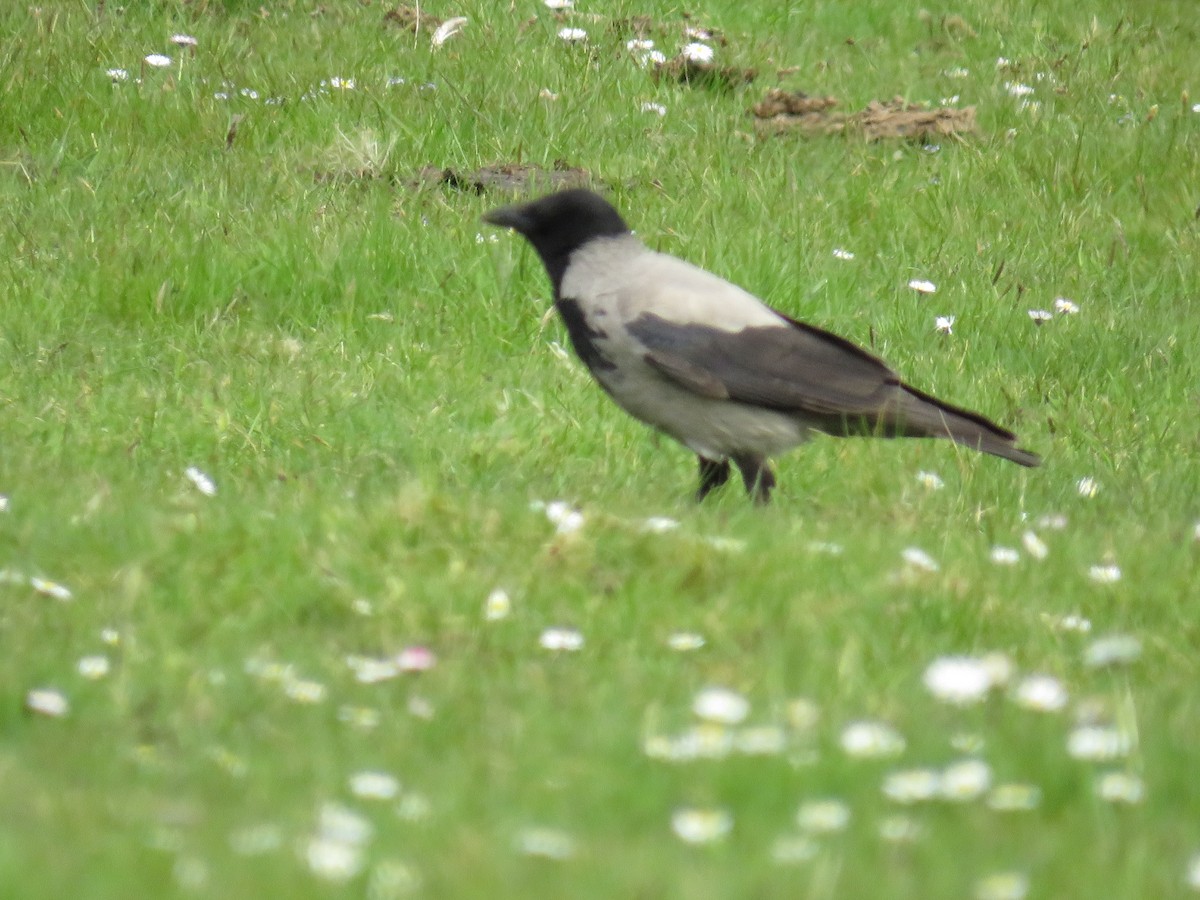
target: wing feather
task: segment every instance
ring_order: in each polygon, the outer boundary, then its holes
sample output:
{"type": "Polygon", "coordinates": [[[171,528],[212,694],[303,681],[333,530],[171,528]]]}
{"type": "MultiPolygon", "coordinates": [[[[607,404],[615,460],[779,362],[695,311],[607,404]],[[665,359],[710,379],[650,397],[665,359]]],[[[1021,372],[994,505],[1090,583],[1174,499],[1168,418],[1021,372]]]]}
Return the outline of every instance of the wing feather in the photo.
{"type": "Polygon", "coordinates": [[[716,396],[714,385],[720,385],[729,399],[767,408],[836,416],[860,416],[879,411],[900,384],[898,376],[877,358],[835,334],[780,316],[778,325],[756,326],[730,331],[700,325],[675,323],[652,313],[645,313],[627,325],[630,334],[648,349],[648,360],[661,372],[689,390],[704,396],[716,396]]]}

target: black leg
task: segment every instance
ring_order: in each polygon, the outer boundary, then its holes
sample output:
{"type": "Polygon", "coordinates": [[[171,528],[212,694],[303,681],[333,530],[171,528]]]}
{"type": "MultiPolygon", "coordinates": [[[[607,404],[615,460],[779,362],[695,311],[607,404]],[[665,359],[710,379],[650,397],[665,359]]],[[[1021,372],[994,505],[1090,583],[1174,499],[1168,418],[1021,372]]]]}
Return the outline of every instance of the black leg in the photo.
{"type": "Polygon", "coordinates": [[[776,481],[772,470],[764,457],[753,454],[739,454],[733,456],[733,460],[740,470],[746,490],[756,503],[765,504],[769,502],[771,490],[775,487],[776,481]]]}
{"type": "Polygon", "coordinates": [[[714,489],[722,485],[728,480],[730,473],[730,466],[727,460],[715,461],[702,456],[698,456],[700,481],[696,497],[697,502],[701,501],[714,489]]]}

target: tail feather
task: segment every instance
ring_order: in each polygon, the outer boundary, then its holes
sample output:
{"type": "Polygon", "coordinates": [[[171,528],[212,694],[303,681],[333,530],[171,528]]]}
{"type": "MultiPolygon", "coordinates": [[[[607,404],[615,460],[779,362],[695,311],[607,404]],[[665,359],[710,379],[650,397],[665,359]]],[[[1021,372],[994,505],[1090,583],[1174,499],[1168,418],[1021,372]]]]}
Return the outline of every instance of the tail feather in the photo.
{"type": "Polygon", "coordinates": [[[1016,435],[977,413],[951,405],[907,385],[901,385],[901,401],[894,420],[898,435],[922,437],[942,437],[981,452],[997,456],[1027,467],[1038,467],[1042,461],[1038,455],[1016,446],[1016,435]]]}

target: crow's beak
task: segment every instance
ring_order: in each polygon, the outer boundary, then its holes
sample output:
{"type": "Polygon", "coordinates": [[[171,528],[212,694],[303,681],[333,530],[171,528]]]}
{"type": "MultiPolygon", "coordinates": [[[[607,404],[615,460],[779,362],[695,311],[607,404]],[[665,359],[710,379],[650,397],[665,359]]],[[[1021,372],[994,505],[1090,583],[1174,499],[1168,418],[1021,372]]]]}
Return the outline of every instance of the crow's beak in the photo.
{"type": "Polygon", "coordinates": [[[523,205],[513,205],[495,209],[484,214],[482,218],[484,222],[497,226],[511,228],[521,233],[526,232],[530,223],[523,205]]]}

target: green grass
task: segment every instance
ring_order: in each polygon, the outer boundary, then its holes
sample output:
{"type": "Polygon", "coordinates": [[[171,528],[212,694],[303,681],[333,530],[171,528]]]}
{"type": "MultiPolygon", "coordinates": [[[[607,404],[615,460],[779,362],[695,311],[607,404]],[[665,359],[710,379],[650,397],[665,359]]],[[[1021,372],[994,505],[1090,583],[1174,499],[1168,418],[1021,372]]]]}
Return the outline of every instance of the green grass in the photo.
{"type": "Polygon", "coordinates": [[[658,1],[576,13],[591,43],[568,47],[542,4],[467,2],[428,10],[471,19],[443,48],[382,22],[386,4],[229,3],[17,4],[0,15],[0,291],[0,568],[11,574],[0,586],[0,881],[7,897],[776,897],[964,897],[992,872],[1019,872],[1033,897],[1180,897],[1200,840],[1197,429],[1200,139],[1199,21],[1186,3],[964,3],[924,14],[897,3],[705,4],[689,10],[729,38],[717,60],[760,69],[755,85],[728,93],[654,82],[592,11],[680,23],[680,7],[658,1]],[[591,170],[648,244],[709,267],[796,316],[872,346],[916,385],[1011,425],[1046,464],[1031,472],[939,442],[817,441],[780,461],[777,503],[757,510],[734,488],[695,507],[693,458],[622,415],[551,343],[566,344],[537,258],[511,234],[491,242],[478,216],[510,198],[408,186],[419,169],[560,160],[591,170]],[[841,137],[755,139],[747,109],[785,66],[784,87],[837,95],[848,111],[890,96],[978,105],[979,135],[929,149],[841,137]],[[985,704],[957,710],[934,700],[921,678],[936,657],[994,652],[1063,680],[1072,701],[1058,714],[1024,710],[998,690],[985,704]],[[784,729],[785,753],[669,763],[643,752],[646,739],[690,729],[696,691],[724,684],[751,700],[750,722],[784,729]],[[958,760],[967,735],[996,780],[1038,785],[1036,809],[996,813],[981,800],[896,807],[879,790],[888,772],[958,760]],[[340,885],[315,875],[304,856],[325,804],[349,806],[373,825],[357,875],[340,885]],[[803,801],[830,796],[852,810],[846,831],[817,839],[814,859],[783,865],[771,856],[803,801]],[[838,747],[843,726],[861,718],[890,722],[908,741],[899,758],[855,760],[838,747]],[[379,684],[357,684],[346,657],[392,655],[411,644],[434,650],[436,667],[379,684]],[[1128,755],[1103,764],[1071,758],[1066,738],[1088,716],[1133,735],[1128,755]],[[734,829],[711,846],[686,846],[670,829],[680,807],[728,810],[734,829]],[[1097,672],[1082,663],[1088,642],[1110,632],[1140,639],[1140,660],[1097,672]],[[532,858],[517,846],[532,827],[570,836],[568,860],[532,858]],[[349,776],[378,768],[402,783],[392,801],[354,798],[349,776]],[[1133,805],[1097,797],[1101,772],[1139,775],[1146,795],[1133,805]],[[582,530],[561,536],[531,502],[560,499],[584,512],[582,530]],[[994,565],[992,546],[1019,547],[1030,528],[1049,546],[1046,559],[994,565]],[[61,690],[71,710],[58,720],[26,712],[25,694],[39,686],[61,690]],[[584,634],[582,651],[555,654],[538,646],[542,629],[562,625],[584,634]],[[920,827],[910,844],[881,841],[879,822],[900,813],[920,827]],[[1082,308],[1037,328],[1027,314],[1061,295],[1082,308]],[[485,621],[484,599],[499,586],[513,597],[509,619],[485,621]],[[91,682],[75,666],[94,653],[109,657],[111,673],[91,682]],[[902,563],[904,548],[923,547],[941,566],[925,573],[902,563]],[[681,654],[665,643],[676,630],[703,634],[704,648],[681,654]],[[323,685],[318,703],[291,700],[288,677],[323,685]],[[205,497],[183,475],[193,465],[215,479],[217,495],[205,497]],[[30,575],[69,586],[69,602],[36,593],[30,575]],[[1114,585],[1093,583],[1088,568],[1111,561],[1123,575],[1114,585]],[[1023,108],[1004,82],[1032,84],[1037,108],[1023,108]],[[1053,628],[1068,613],[1089,619],[1090,636],[1053,628]],[[644,534],[647,516],[677,518],[676,531],[644,534]],[[171,53],[171,69],[139,71],[149,52],[171,53]],[[177,30],[199,38],[194,57],[168,44],[177,30]],[[800,698],[820,711],[815,724],[788,715],[800,698]],[[359,707],[378,715],[370,730],[343,721],[359,707]],[[354,89],[312,93],[331,77],[354,78],[354,89]],[[935,334],[935,315],[956,315],[953,336],[935,334]],[[917,472],[938,472],[943,490],[922,488],[917,472]],[[909,278],[934,280],[932,297],[908,289],[909,278]],[[1085,475],[1101,485],[1089,500],[1076,487],[1085,475]],[[1068,517],[1062,531],[1038,524],[1049,513],[1068,517]]]}

